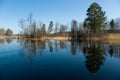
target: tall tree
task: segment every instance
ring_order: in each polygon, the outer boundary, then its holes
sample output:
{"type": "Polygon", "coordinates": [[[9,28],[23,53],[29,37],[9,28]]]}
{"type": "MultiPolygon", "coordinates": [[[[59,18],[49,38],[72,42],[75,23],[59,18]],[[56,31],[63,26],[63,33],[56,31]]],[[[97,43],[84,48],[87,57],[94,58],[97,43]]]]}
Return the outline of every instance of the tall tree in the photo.
{"type": "Polygon", "coordinates": [[[26,20],[25,19],[21,19],[19,22],[18,26],[22,29],[21,33],[19,33],[25,36],[28,36],[28,31],[29,33],[28,28],[26,24],[26,20]]]}
{"type": "Polygon", "coordinates": [[[88,29],[88,23],[86,18],[83,23],[84,30],[88,29]]]}
{"type": "Polygon", "coordinates": [[[53,24],[54,26],[53,21],[50,21],[50,23],[48,29],[48,35],[50,35],[50,34],[53,30],[53,24]]]}
{"type": "Polygon", "coordinates": [[[35,20],[31,25],[31,29],[30,27],[31,31],[30,35],[31,33],[31,37],[35,37],[36,35],[36,28],[37,26],[35,20]]]}
{"type": "Polygon", "coordinates": [[[113,18],[110,22],[111,30],[113,30],[115,25],[114,20],[113,18]]]}
{"type": "Polygon", "coordinates": [[[27,19],[27,23],[29,23],[27,25],[29,33],[28,31],[28,33],[31,38],[35,37],[36,26],[36,22],[34,20],[33,22],[33,17],[32,13],[30,13],[27,19]]]}
{"type": "Polygon", "coordinates": [[[5,33],[5,29],[4,28],[0,28],[0,35],[4,35],[5,33]]]}
{"type": "Polygon", "coordinates": [[[19,23],[19,26],[22,30],[23,35],[27,37],[33,37],[31,38],[35,37],[36,31],[37,26],[35,21],[33,21],[32,14],[29,14],[28,18],[26,19],[21,19],[19,23]]]}
{"type": "Polygon", "coordinates": [[[116,30],[120,30],[120,18],[117,18],[115,21],[115,28],[116,30]]]}
{"type": "Polygon", "coordinates": [[[41,36],[45,36],[46,34],[46,30],[45,26],[47,25],[43,24],[40,30],[41,30],[41,36]]]}
{"type": "Polygon", "coordinates": [[[102,11],[102,6],[101,8],[99,4],[94,2],[94,3],[91,4],[87,11],[87,17],[88,25],[88,29],[92,30],[91,31],[95,33],[96,32],[103,30],[106,25],[106,18],[105,13],[106,12],[102,11]]]}
{"type": "Polygon", "coordinates": [[[55,24],[54,33],[57,33],[59,29],[59,23],[57,21],[55,24]]]}
{"type": "Polygon", "coordinates": [[[78,25],[77,21],[76,20],[72,20],[71,25],[71,34],[72,38],[76,38],[77,37],[78,25]]]}
{"type": "Polygon", "coordinates": [[[57,33],[59,29],[59,24],[60,23],[56,22],[54,30],[54,32],[56,35],[54,36],[59,36],[57,34],[59,33],[57,33]]]}
{"type": "Polygon", "coordinates": [[[13,35],[13,31],[12,30],[8,28],[6,31],[6,35],[8,36],[12,36],[13,35]]]}
{"type": "Polygon", "coordinates": [[[60,25],[60,34],[61,32],[63,37],[64,36],[65,38],[66,34],[67,33],[65,33],[67,29],[67,26],[65,25],[60,25]]]}

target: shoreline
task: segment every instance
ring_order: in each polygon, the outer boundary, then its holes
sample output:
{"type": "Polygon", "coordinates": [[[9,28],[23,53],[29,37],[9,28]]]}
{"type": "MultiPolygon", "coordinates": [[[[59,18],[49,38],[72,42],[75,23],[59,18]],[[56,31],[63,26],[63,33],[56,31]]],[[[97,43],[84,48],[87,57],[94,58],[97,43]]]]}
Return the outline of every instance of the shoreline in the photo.
{"type": "MultiPolygon", "coordinates": [[[[104,35],[100,37],[94,37],[96,36],[92,37],[83,38],[75,39],[76,40],[81,40],[86,41],[84,40],[88,41],[90,40],[91,41],[95,41],[96,42],[97,41],[109,43],[120,43],[120,34],[116,34],[111,33],[104,35]]],[[[28,40],[26,39],[32,40],[36,40],[40,41],[47,40],[72,40],[72,38],[67,36],[67,37],[62,36],[58,37],[57,36],[55,37],[47,37],[47,36],[39,38],[29,38],[17,36],[15,36],[13,37],[12,35],[11,39],[19,39],[28,40]]],[[[5,39],[6,38],[7,40],[7,37],[3,36],[5,37],[1,36],[3,37],[0,37],[0,39],[5,39]]],[[[8,38],[10,38],[9,36],[8,38]]]]}

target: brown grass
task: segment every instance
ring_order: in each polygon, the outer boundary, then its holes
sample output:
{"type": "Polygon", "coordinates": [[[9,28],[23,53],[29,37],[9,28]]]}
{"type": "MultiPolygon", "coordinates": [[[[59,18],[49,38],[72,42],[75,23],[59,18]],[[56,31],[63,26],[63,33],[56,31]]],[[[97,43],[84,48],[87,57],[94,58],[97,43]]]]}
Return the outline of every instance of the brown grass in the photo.
{"type": "MultiPolygon", "coordinates": [[[[105,35],[104,35],[100,37],[90,37],[92,38],[87,37],[86,40],[90,40],[95,41],[105,42],[113,44],[117,44],[120,43],[120,34],[114,33],[110,33],[105,35]]],[[[20,37],[20,39],[25,39],[38,40],[45,40],[49,39],[60,40],[71,40],[71,37],[49,37],[35,38],[26,38],[20,37]]],[[[85,39],[85,38],[84,37],[84,39],[85,39]]]]}
{"type": "Polygon", "coordinates": [[[51,37],[48,39],[60,40],[70,40],[72,38],[70,37],[51,37]]]}
{"type": "Polygon", "coordinates": [[[4,37],[4,35],[0,35],[0,37],[4,37]]]}
{"type": "Polygon", "coordinates": [[[111,40],[120,40],[120,34],[114,34],[110,33],[109,35],[108,33],[108,36],[105,37],[111,40]]]}
{"type": "Polygon", "coordinates": [[[113,44],[119,44],[120,42],[120,34],[116,34],[110,33],[109,34],[101,36],[102,37],[97,37],[87,38],[87,40],[98,41],[105,42],[113,44]]]}

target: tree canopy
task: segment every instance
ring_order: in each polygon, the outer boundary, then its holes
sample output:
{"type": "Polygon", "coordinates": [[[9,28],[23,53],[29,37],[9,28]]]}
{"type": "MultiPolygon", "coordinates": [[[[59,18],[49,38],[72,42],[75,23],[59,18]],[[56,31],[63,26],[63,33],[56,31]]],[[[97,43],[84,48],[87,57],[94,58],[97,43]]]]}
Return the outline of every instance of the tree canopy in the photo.
{"type": "Polygon", "coordinates": [[[115,25],[113,18],[110,22],[111,30],[113,30],[115,25]]]}
{"type": "Polygon", "coordinates": [[[97,3],[95,2],[91,4],[87,11],[87,17],[88,25],[88,29],[89,29],[95,33],[95,32],[103,30],[106,25],[106,18],[105,13],[106,12],[102,11],[102,7],[99,7],[101,6],[97,3]]]}

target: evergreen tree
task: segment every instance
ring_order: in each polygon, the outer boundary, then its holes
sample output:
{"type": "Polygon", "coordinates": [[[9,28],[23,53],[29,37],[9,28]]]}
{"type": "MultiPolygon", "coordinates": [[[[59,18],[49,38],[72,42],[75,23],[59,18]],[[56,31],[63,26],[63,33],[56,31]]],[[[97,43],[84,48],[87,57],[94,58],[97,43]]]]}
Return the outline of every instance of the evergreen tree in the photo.
{"type": "Polygon", "coordinates": [[[103,30],[106,25],[106,20],[105,13],[106,12],[102,11],[102,7],[100,7],[100,5],[94,2],[94,3],[91,4],[87,11],[87,17],[88,25],[88,29],[89,29],[93,32],[95,33],[96,32],[103,30]]]}
{"type": "Polygon", "coordinates": [[[86,30],[88,27],[88,23],[86,18],[83,23],[84,30],[86,30]]]}
{"type": "Polygon", "coordinates": [[[53,24],[54,26],[53,21],[50,21],[49,27],[48,30],[48,34],[50,34],[53,30],[53,24]]]}
{"type": "Polygon", "coordinates": [[[112,31],[114,28],[115,24],[113,18],[110,23],[111,29],[112,31]]]}

